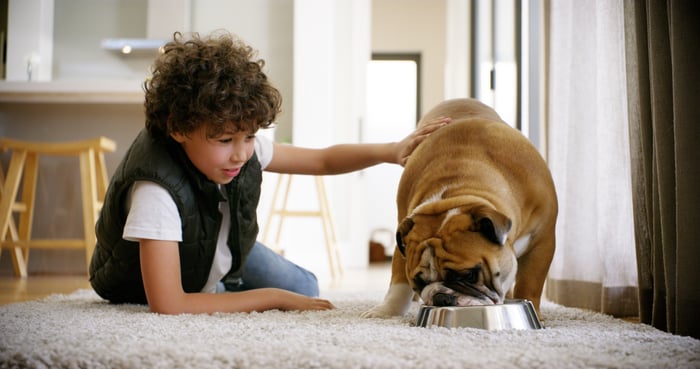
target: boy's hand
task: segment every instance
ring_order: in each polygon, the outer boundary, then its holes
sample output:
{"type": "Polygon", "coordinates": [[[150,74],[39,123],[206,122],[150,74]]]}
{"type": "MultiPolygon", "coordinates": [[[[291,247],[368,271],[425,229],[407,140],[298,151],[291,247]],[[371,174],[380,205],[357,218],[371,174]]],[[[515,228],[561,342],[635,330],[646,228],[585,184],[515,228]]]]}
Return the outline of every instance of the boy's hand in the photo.
{"type": "Polygon", "coordinates": [[[289,295],[283,297],[285,301],[284,306],[281,310],[296,310],[300,311],[311,310],[327,310],[335,308],[331,302],[327,300],[319,298],[315,298],[302,295],[291,292],[283,291],[289,295]]]}
{"type": "Polygon", "coordinates": [[[447,117],[437,117],[429,122],[425,125],[415,130],[415,131],[398,143],[398,158],[397,163],[402,166],[404,166],[414,149],[426,138],[435,131],[451,122],[451,118],[447,117]]]}

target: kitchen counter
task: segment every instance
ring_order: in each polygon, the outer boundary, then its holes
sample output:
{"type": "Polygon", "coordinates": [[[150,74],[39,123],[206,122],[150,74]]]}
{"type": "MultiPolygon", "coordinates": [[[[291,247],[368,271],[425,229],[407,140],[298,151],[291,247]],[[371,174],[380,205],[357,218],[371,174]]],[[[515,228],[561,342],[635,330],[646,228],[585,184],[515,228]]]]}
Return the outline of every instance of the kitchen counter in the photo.
{"type": "Polygon", "coordinates": [[[142,81],[132,80],[88,80],[84,81],[73,80],[69,81],[31,82],[0,81],[0,103],[60,103],[73,104],[96,103],[133,104],[142,104],[144,97],[142,86],[142,81]]]}

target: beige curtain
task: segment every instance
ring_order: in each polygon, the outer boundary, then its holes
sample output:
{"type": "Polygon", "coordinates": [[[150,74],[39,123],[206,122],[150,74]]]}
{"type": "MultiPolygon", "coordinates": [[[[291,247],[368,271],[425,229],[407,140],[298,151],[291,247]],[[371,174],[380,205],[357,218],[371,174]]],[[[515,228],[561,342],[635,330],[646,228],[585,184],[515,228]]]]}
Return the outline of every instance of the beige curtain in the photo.
{"type": "Polygon", "coordinates": [[[640,317],[643,322],[673,333],[700,338],[700,206],[700,2],[691,0],[649,1],[631,0],[624,3],[631,153],[634,205],[634,214],[639,280],[640,317]]]}
{"type": "Polygon", "coordinates": [[[551,1],[549,15],[548,104],[548,159],[558,194],[560,209],[557,224],[557,246],[546,287],[546,297],[560,304],[594,310],[617,316],[638,316],[637,282],[630,167],[624,48],[624,18],[622,1],[600,0],[576,0],[572,1],[551,1]]]}

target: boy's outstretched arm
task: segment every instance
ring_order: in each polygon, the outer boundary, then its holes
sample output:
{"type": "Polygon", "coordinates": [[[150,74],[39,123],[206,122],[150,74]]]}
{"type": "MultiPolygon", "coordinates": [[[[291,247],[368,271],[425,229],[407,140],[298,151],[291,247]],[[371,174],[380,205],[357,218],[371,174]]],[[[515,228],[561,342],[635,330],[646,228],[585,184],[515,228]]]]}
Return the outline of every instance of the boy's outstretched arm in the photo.
{"type": "Polygon", "coordinates": [[[273,158],[265,170],[270,172],[317,175],[338,174],[359,170],[382,163],[395,163],[403,166],[410,155],[417,146],[421,142],[432,133],[450,122],[450,118],[440,117],[413,132],[402,140],[398,142],[370,144],[342,144],[320,149],[313,149],[275,143],[273,158]]]}
{"type": "Polygon", "coordinates": [[[163,314],[264,311],[273,309],[288,310],[323,310],[332,309],[333,305],[327,300],[308,297],[281,289],[269,288],[238,292],[212,294],[208,293],[186,293],[182,290],[179,255],[177,242],[171,241],[147,240],[141,240],[139,248],[143,281],[148,302],[151,311],[163,314]]]}

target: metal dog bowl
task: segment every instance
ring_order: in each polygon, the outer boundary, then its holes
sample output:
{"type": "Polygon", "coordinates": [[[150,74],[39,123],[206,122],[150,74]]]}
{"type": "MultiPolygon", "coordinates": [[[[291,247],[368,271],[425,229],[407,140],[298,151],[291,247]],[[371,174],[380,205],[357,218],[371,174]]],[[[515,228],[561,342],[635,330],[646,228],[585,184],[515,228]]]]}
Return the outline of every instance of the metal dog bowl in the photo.
{"type": "Polygon", "coordinates": [[[451,328],[462,327],[469,327],[490,330],[518,329],[523,330],[544,328],[537,316],[536,312],[531,302],[527,300],[517,300],[506,300],[504,304],[495,305],[473,306],[460,307],[450,306],[446,307],[428,306],[424,305],[420,309],[416,325],[422,327],[431,327],[435,326],[451,328]]]}

